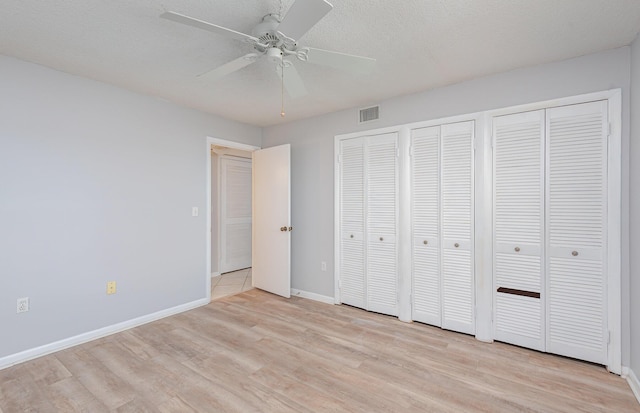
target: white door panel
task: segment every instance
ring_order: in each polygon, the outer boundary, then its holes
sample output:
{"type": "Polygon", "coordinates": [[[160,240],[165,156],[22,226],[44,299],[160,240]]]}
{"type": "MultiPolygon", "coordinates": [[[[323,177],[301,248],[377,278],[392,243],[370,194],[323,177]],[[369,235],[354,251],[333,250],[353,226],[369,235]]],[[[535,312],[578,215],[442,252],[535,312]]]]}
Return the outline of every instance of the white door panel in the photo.
{"type": "Polygon", "coordinates": [[[221,228],[220,245],[221,249],[220,272],[229,272],[244,268],[251,267],[252,254],[251,249],[252,215],[251,201],[252,187],[251,160],[223,156],[220,161],[221,175],[221,209],[220,214],[221,228]]]}
{"type": "Polygon", "coordinates": [[[290,267],[291,222],[290,213],[290,144],[253,151],[253,210],[252,281],[254,287],[288,298],[291,290],[290,267]]]}
{"type": "Polygon", "coordinates": [[[494,339],[545,351],[544,333],[544,294],[542,294],[544,281],[543,265],[544,199],[544,130],[545,110],[500,116],[493,119],[494,175],[494,339]]]}
{"type": "Polygon", "coordinates": [[[473,213],[474,209],[473,194],[474,189],[473,154],[474,122],[464,122],[454,124],[442,125],[441,130],[441,225],[442,251],[441,259],[442,285],[442,327],[471,334],[475,333],[475,290],[473,256],[473,213]]]}
{"type": "Polygon", "coordinates": [[[548,159],[547,168],[547,247],[549,259],[547,264],[548,278],[547,292],[548,298],[547,351],[598,363],[605,364],[607,360],[606,274],[605,267],[607,203],[607,138],[608,132],[607,101],[600,101],[551,109],[547,110],[546,130],[548,159]]]}

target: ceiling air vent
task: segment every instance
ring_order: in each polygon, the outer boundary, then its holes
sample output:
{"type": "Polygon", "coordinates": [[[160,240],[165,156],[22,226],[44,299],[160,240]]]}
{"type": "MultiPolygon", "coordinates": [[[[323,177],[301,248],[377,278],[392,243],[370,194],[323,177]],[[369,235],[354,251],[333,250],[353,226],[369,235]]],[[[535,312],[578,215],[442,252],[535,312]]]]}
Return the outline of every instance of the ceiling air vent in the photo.
{"type": "Polygon", "coordinates": [[[372,107],[371,107],[360,109],[359,114],[359,123],[363,123],[373,121],[379,119],[379,106],[374,106],[372,107]]]}

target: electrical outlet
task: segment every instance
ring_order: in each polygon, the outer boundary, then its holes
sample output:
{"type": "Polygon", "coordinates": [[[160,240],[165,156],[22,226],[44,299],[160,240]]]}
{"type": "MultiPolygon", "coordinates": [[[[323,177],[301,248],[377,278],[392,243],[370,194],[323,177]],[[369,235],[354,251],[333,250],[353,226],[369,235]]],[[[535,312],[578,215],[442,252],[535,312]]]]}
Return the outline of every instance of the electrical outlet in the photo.
{"type": "Polygon", "coordinates": [[[325,261],[322,261],[321,264],[321,271],[327,271],[327,265],[325,261]]]}
{"type": "Polygon", "coordinates": [[[116,281],[111,281],[107,282],[107,293],[108,295],[117,293],[116,292],[116,281]]]}
{"type": "Polygon", "coordinates": [[[17,313],[20,313],[29,311],[29,299],[28,297],[24,297],[22,298],[18,298],[17,301],[17,313]]]}

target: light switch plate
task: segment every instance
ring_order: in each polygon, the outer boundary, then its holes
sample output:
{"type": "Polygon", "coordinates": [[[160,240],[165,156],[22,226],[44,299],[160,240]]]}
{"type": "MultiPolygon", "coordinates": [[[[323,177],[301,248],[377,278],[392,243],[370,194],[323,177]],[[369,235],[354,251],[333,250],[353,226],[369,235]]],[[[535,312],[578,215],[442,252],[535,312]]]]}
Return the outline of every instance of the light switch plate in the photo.
{"type": "Polygon", "coordinates": [[[192,215],[193,217],[197,217],[199,213],[198,208],[199,207],[192,207],[192,215]]]}

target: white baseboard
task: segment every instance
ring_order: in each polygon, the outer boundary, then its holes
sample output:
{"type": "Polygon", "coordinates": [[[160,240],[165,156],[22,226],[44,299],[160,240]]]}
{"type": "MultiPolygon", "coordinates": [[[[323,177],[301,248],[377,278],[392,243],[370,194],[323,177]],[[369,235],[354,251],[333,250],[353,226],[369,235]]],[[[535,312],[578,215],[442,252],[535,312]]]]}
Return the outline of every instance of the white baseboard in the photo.
{"type": "Polygon", "coordinates": [[[635,396],[640,404],[640,382],[634,372],[634,371],[627,367],[622,368],[623,375],[626,379],[630,386],[635,396]]]}
{"type": "Polygon", "coordinates": [[[221,275],[221,273],[219,272],[212,272],[211,275],[212,278],[216,277],[221,275]]]}
{"type": "Polygon", "coordinates": [[[326,296],[297,289],[291,289],[291,295],[316,301],[322,302],[328,304],[335,304],[335,301],[333,297],[326,296]]]}
{"type": "Polygon", "coordinates": [[[190,310],[210,303],[209,299],[204,298],[174,307],[105,327],[34,348],[0,358],[0,370],[27,361],[49,354],[71,347],[129,329],[163,318],[190,310]]]}

